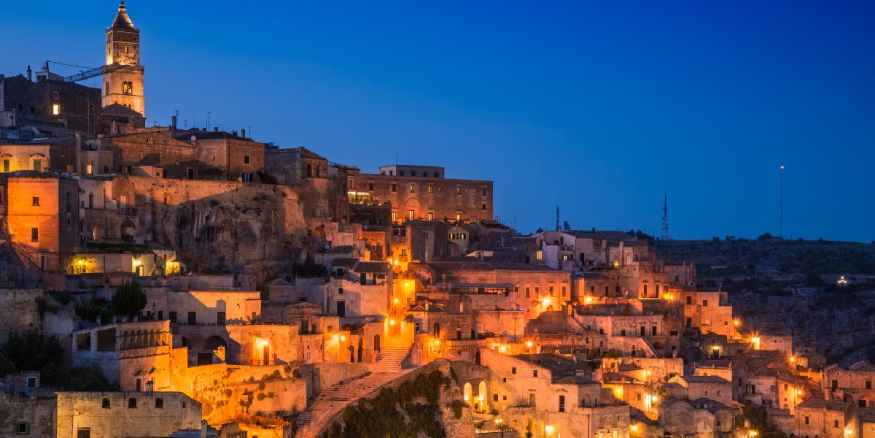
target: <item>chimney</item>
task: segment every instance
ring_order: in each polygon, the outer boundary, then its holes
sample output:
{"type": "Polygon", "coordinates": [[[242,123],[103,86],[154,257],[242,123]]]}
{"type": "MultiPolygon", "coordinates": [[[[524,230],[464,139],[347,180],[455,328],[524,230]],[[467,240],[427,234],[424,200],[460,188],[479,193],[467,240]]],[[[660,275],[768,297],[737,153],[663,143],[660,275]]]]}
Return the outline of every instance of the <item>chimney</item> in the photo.
{"type": "Polygon", "coordinates": [[[28,65],[26,71],[27,78],[29,82],[32,82],[32,69],[30,65],[28,65]]]}
{"type": "Polygon", "coordinates": [[[176,116],[175,114],[171,116],[171,129],[172,131],[176,131],[177,127],[177,114],[176,116]]]}
{"type": "Polygon", "coordinates": [[[247,139],[246,134],[246,130],[242,128],[241,127],[240,133],[241,131],[241,135],[240,136],[245,139],[246,137],[247,139]]]}

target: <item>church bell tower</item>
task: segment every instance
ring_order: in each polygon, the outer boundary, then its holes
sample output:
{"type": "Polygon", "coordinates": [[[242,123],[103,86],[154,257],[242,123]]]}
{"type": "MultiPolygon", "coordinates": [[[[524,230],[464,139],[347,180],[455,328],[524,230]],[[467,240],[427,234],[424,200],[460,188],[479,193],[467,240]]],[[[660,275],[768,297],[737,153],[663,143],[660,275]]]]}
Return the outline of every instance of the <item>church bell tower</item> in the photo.
{"type": "Polygon", "coordinates": [[[104,68],[102,105],[104,108],[114,104],[122,105],[145,116],[144,91],[144,69],[140,62],[140,33],[129,16],[127,12],[124,0],[122,0],[119,5],[116,17],[111,26],[106,31],[106,60],[104,68]]]}

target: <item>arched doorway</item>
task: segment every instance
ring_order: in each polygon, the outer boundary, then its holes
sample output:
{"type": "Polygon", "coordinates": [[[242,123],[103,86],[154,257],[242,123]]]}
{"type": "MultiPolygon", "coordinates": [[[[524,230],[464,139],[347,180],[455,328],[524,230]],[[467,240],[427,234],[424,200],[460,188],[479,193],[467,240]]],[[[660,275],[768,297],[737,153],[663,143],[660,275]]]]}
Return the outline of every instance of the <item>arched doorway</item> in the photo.
{"type": "Polygon", "coordinates": [[[470,382],[466,382],[464,385],[463,390],[463,400],[466,402],[470,403],[472,398],[472,386],[470,382]]]}

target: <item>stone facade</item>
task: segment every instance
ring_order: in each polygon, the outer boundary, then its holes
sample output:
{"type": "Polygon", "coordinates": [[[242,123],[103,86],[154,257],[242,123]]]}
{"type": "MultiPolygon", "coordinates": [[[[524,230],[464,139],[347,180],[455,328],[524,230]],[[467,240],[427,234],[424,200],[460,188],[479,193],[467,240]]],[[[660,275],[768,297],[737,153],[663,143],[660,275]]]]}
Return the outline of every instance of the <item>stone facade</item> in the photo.
{"type": "Polygon", "coordinates": [[[200,403],[183,394],[176,392],[157,392],[153,393],[135,392],[58,392],[56,396],[56,405],[55,424],[57,437],[113,437],[142,436],[170,436],[175,432],[200,430],[202,414],[200,403]]]}
{"type": "Polygon", "coordinates": [[[462,222],[474,222],[493,219],[493,185],[492,181],[478,180],[444,179],[442,168],[436,168],[420,166],[399,166],[398,171],[384,169],[382,174],[353,174],[348,177],[349,202],[356,204],[380,204],[389,203],[392,207],[392,221],[399,223],[408,220],[438,220],[462,222]]]}
{"type": "Polygon", "coordinates": [[[145,116],[144,68],[140,63],[140,32],[134,25],[127,12],[123,1],[119,6],[117,15],[113,23],[106,31],[106,67],[113,69],[103,75],[103,97],[102,106],[120,105],[145,116]]]}
{"type": "Polygon", "coordinates": [[[77,181],[68,177],[43,174],[17,174],[8,177],[6,202],[7,206],[7,226],[11,241],[37,266],[42,270],[55,272],[64,270],[63,260],[72,254],[79,241],[79,191],[77,181]]]}

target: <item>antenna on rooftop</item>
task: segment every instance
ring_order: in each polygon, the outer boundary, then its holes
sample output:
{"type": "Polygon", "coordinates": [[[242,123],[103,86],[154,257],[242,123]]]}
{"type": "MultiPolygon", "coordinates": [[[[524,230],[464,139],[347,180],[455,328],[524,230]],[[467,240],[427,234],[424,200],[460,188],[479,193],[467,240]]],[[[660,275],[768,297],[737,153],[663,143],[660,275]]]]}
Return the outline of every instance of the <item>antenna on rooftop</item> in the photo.
{"type": "Polygon", "coordinates": [[[661,229],[661,240],[670,240],[669,227],[668,210],[667,197],[667,193],[665,193],[664,196],[663,211],[661,229]]]}
{"type": "Polygon", "coordinates": [[[560,208],[558,205],[556,206],[555,229],[556,231],[560,231],[560,208]]]}
{"type": "Polygon", "coordinates": [[[780,164],[779,167],[779,230],[778,237],[783,239],[784,235],[783,231],[784,211],[784,174],[785,168],[784,164],[780,164]]]}

